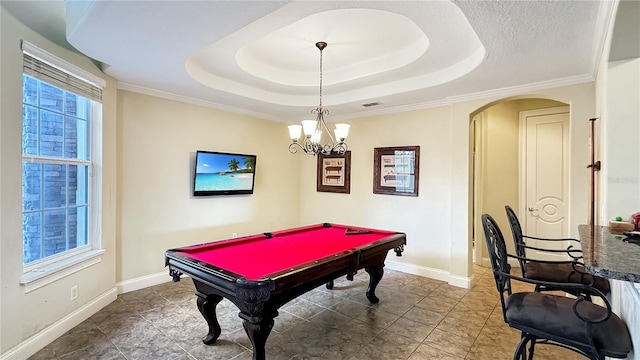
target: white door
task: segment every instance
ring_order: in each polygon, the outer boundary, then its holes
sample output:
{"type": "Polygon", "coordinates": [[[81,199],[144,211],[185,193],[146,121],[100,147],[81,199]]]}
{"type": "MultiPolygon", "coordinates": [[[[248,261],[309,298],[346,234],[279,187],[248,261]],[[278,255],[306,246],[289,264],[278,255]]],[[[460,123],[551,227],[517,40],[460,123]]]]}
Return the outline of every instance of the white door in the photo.
{"type": "MultiPolygon", "coordinates": [[[[520,216],[524,234],[545,238],[566,238],[568,234],[567,210],[568,206],[568,185],[569,107],[564,107],[521,112],[520,117],[526,132],[524,136],[525,143],[524,150],[524,176],[525,184],[521,184],[521,192],[525,199],[521,201],[520,216]]],[[[527,240],[528,245],[542,248],[557,249],[565,249],[569,245],[565,242],[551,242],[527,240]]],[[[553,255],[538,251],[534,251],[527,254],[533,258],[552,260],[563,259],[567,256],[561,254],[553,255]]]]}

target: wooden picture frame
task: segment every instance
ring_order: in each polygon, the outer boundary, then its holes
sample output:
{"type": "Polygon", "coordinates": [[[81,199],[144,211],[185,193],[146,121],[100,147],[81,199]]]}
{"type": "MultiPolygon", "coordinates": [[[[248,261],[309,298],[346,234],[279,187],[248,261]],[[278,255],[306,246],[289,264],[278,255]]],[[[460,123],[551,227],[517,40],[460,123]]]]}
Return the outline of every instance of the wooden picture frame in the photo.
{"type": "Polygon", "coordinates": [[[374,148],[373,194],[381,194],[407,196],[417,197],[419,186],[419,170],[420,146],[406,146],[404,147],[392,147],[374,148]]]}
{"type": "Polygon", "coordinates": [[[328,155],[318,154],[317,159],[317,191],[319,192],[350,193],[350,182],[351,152],[347,151],[342,155],[335,153],[328,155]]]}

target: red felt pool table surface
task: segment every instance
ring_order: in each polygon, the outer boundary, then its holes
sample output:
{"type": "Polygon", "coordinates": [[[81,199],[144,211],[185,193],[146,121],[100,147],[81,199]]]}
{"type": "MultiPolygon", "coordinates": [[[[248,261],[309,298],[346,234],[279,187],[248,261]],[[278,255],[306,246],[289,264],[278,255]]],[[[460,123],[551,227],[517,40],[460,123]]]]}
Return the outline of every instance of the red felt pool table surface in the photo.
{"type": "Polygon", "coordinates": [[[248,280],[258,280],[282,271],[340,253],[353,250],[376,242],[397,233],[395,232],[332,224],[329,228],[320,224],[295,229],[273,232],[270,238],[263,234],[187,247],[180,249],[182,254],[215,267],[244,276],[248,280]],[[352,229],[367,231],[365,233],[353,233],[352,229]]]}

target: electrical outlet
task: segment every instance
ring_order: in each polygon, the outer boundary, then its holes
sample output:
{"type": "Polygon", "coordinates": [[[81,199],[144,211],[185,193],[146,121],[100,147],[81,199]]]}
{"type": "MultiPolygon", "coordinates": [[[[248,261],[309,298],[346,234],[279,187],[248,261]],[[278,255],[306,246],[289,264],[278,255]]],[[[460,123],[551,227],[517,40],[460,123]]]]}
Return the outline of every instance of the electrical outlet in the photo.
{"type": "Polygon", "coordinates": [[[77,299],[78,295],[78,286],[76,285],[72,287],[71,286],[70,296],[70,300],[72,301],[77,299]]]}
{"type": "Polygon", "coordinates": [[[234,232],[232,235],[232,238],[237,238],[238,236],[238,234],[234,232]]]}

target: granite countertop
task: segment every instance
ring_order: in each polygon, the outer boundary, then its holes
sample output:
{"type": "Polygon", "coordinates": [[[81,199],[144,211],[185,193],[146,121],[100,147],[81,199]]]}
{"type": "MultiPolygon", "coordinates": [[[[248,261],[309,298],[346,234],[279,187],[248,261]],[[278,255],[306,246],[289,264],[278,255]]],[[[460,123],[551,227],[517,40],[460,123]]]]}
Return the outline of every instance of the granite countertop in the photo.
{"type": "Polygon", "coordinates": [[[609,232],[609,228],[604,226],[594,226],[592,232],[592,227],[588,225],[579,225],[578,227],[586,270],[592,274],[608,278],[628,281],[640,283],[640,245],[624,241],[625,236],[621,235],[614,235],[609,232]]]}

